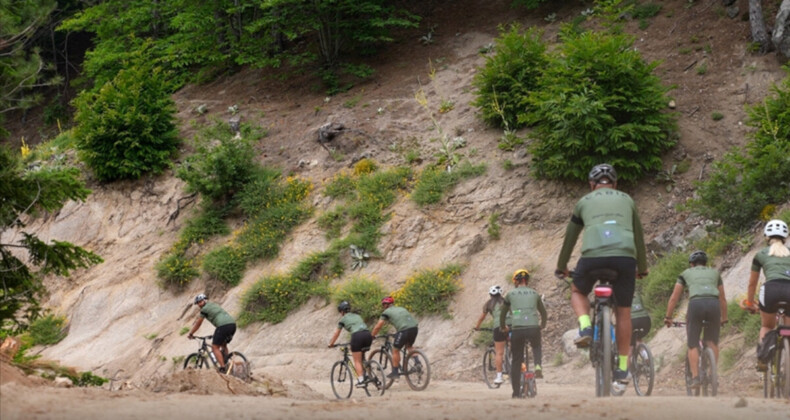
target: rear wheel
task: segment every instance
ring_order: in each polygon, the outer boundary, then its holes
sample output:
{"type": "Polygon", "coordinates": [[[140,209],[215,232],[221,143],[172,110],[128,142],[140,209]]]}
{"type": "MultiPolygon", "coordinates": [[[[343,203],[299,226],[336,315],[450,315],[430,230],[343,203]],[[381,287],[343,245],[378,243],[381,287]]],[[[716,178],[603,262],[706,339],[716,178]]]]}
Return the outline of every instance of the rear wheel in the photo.
{"type": "Polygon", "coordinates": [[[342,361],[337,361],[333,366],[331,372],[331,383],[332,389],[336,397],[340,399],[344,399],[349,398],[353,390],[353,378],[350,369],[346,363],[342,361]]]}
{"type": "Polygon", "coordinates": [[[634,348],[632,357],[633,363],[632,372],[635,391],[639,396],[647,396],[651,395],[654,383],[654,378],[655,374],[652,354],[649,349],[644,343],[640,343],[634,348]]]}
{"type": "Polygon", "coordinates": [[[699,388],[692,388],[691,383],[693,378],[692,373],[690,369],[690,364],[687,355],[685,362],[685,373],[686,391],[688,396],[699,395],[699,388]]]}
{"type": "Polygon", "coordinates": [[[367,382],[365,385],[365,391],[368,396],[380,396],[384,394],[386,389],[386,379],[385,374],[381,366],[378,362],[373,360],[365,362],[365,372],[367,376],[367,382]]]}
{"type": "Polygon", "coordinates": [[[779,377],[782,379],[781,388],[783,391],[782,395],[786,398],[790,399],[790,339],[784,338],[782,341],[783,346],[780,359],[778,368],[779,368],[780,373],[779,377]]]}
{"type": "Polygon", "coordinates": [[[250,380],[251,376],[251,371],[249,363],[246,357],[241,352],[233,351],[228,356],[226,360],[226,365],[228,368],[227,373],[246,382],[250,380]]]}
{"type": "MultiPolygon", "coordinates": [[[[393,365],[391,356],[386,352],[380,350],[375,350],[370,353],[369,360],[378,362],[381,367],[384,371],[386,376],[387,372],[391,371],[393,365]]],[[[394,378],[387,378],[385,375],[385,383],[387,390],[391,387],[394,381],[394,378]]]]}
{"type": "Polygon", "coordinates": [[[431,374],[429,362],[426,356],[419,350],[414,349],[408,354],[404,363],[404,371],[407,382],[412,389],[418,391],[424,390],[430,382],[430,374],[431,374]]]}
{"type": "Polygon", "coordinates": [[[601,331],[602,348],[601,379],[601,396],[610,396],[611,392],[613,365],[613,351],[612,340],[611,317],[611,311],[609,307],[604,307],[601,312],[602,316],[601,331]]]}
{"type": "Polygon", "coordinates": [[[192,353],[185,359],[183,367],[185,369],[200,369],[204,368],[207,369],[210,367],[208,362],[203,356],[198,353],[192,353]]]}
{"type": "Polygon", "coordinates": [[[716,396],[718,387],[718,379],[715,355],[712,348],[706,347],[703,352],[702,357],[702,363],[700,376],[702,392],[704,396],[716,396]]]}
{"type": "Polygon", "coordinates": [[[495,359],[496,353],[494,348],[488,348],[483,356],[482,369],[483,378],[487,386],[492,389],[499,388],[500,384],[495,384],[494,381],[496,374],[495,359]]]}
{"type": "Polygon", "coordinates": [[[537,386],[535,377],[533,372],[530,376],[526,381],[526,396],[530,398],[536,397],[537,393],[537,386]]]}

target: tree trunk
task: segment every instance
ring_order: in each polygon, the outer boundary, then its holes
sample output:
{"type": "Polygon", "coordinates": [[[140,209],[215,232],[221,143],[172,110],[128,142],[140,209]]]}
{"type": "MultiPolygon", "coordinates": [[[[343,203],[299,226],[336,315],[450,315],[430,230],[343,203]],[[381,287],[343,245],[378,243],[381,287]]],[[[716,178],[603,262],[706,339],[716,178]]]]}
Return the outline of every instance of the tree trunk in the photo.
{"type": "Polygon", "coordinates": [[[765,26],[761,4],[761,0],[749,0],[749,15],[753,42],[759,44],[761,53],[766,53],[772,49],[772,45],[767,31],[765,26]]]}
{"type": "Polygon", "coordinates": [[[771,40],[775,48],[786,58],[790,58],[790,0],[783,0],[776,18],[771,40]]]}

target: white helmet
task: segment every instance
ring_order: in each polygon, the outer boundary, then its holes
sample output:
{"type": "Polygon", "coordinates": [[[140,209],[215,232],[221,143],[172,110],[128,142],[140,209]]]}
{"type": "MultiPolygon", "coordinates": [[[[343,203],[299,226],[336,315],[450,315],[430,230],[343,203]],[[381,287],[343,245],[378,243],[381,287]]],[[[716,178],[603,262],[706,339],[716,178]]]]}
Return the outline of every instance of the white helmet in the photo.
{"type": "Polygon", "coordinates": [[[194,304],[197,305],[199,302],[207,299],[207,297],[205,294],[201,293],[197,295],[194,300],[194,304]]]}
{"type": "Polygon", "coordinates": [[[783,220],[775,219],[768,222],[765,227],[764,232],[765,236],[770,237],[775,236],[779,236],[783,238],[788,238],[788,226],[783,220]]]}
{"type": "Polygon", "coordinates": [[[495,285],[495,286],[490,287],[489,291],[489,295],[495,296],[496,295],[501,295],[502,293],[502,289],[499,285],[495,285]]]}

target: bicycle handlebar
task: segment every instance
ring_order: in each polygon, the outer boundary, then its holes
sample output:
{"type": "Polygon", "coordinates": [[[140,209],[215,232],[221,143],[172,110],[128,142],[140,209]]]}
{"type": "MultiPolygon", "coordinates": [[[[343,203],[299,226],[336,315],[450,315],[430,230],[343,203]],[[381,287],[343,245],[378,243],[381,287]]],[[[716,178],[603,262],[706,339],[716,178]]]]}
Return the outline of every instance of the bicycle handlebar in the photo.
{"type": "Polygon", "coordinates": [[[199,339],[203,340],[212,339],[213,337],[213,335],[203,336],[195,336],[193,335],[191,339],[199,339]]]}

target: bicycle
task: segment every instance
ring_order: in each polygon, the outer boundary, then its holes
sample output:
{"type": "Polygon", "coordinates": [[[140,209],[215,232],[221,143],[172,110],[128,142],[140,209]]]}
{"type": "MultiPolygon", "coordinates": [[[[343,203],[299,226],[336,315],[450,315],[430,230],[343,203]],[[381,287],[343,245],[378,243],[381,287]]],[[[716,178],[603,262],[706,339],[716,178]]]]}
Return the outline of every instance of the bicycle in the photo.
{"type": "Polygon", "coordinates": [[[646,343],[638,343],[631,348],[631,356],[629,359],[629,368],[632,373],[632,379],[636,394],[640,396],[647,396],[651,395],[654,384],[655,372],[652,353],[646,343]]]}
{"type": "Polygon", "coordinates": [[[772,356],[766,361],[766,369],[763,374],[764,398],[790,398],[790,325],[785,325],[785,315],[790,312],[790,303],[785,301],[778,302],[777,317],[777,323],[775,329],[776,339],[772,356]]]}
{"type": "Polygon", "coordinates": [[[522,375],[520,386],[519,395],[523,398],[534,398],[537,394],[537,383],[534,371],[529,370],[529,343],[525,343],[524,352],[524,362],[522,362],[521,371],[522,375]]]}
{"type": "MultiPolygon", "coordinates": [[[[496,353],[493,340],[485,350],[483,357],[482,368],[483,378],[488,388],[493,389],[498,388],[502,385],[493,382],[495,377],[496,372],[495,361],[496,353]]],[[[504,349],[502,370],[503,376],[510,375],[510,366],[512,359],[512,357],[508,340],[505,340],[505,349],[504,349]]],[[[495,328],[479,328],[480,331],[493,331],[495,328]]]]}
{"type": "MultiPolygon", "coordinates": [[[[408,352],[404,346],[401,350],[401,376],[405,376],[407,382],[411,389],[418,391],[424,390],[430,382],[431,368],[428,360],[424,353],[420,350],[415,348],[408,352]]],[[[393,347],[391,338],[395,334],[386,334],[375,337],[375,339],[386,339],[380,348],[371,352],[370,360],[376,360],[382,367],[385,371],[390,370],[393,364],[392,359],[392,355],[393,347]]],[[[387,378],[386,384],[386,388],[389,389],[394,381],[394,378],[387,378]]]]}
{"type": "MultiPolygon", "coordinates": [[[[193,338],[201,341],[198,351],[187,356],[184,362],[183,369],[210,369],[209,360],[214,368],[219,370],[219,365],[210,345],[206,342],[213,338],[213,334],[208,336],[196,336],[193,338]]],[[[240,352],[234,351],[227,354],[223,354],[225,361],[226,371],[221,373],[234,376],[246,381],[251,377],[248,359],[240,352]]]]}
{"type": "Polygon", "coordinates": [[[358,387],[363,388],[365,392],[368,396],[374,395],[382,396],[386,389],[385,383],[386,379],[384,371],[379,363],[373,360],[365,360],[364,354],[369,348],[363,348],[363,370],[366,377],[360,385],[357,380],[357,374],[350,353],[350,343],[336,344],[332,347],[340,347],[343,354],[343,359],[334,363],[331,369],[330,379],[333,392],[338,399],[350,398],[356,383],[358,387]]]}
{"type": "MultiPolygon", "coordinates": [[[[688,396],[699,396],[701,392],[703,396],[716,396],[718,389],[718,379],[716,357],[712,348],[707,346],[704,340],[700,339],[699,345],[700,351],[698,363],[699,387],[692,387],[691,384],[693,378],[691,373],[688,355],[685,360],[685,375],[686,391],[688,396]]],[[[687,326],[687,322],[683,321],[676,321],[671,324],[677,327],[687,326]]],[[[703,324],[707,323],[703,319],[703,324]]]]}

